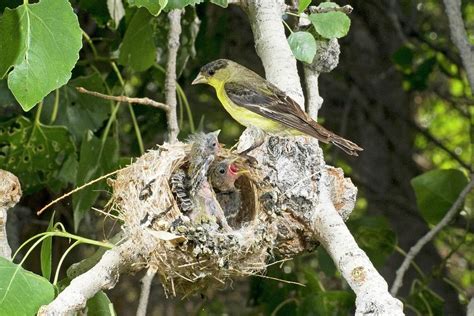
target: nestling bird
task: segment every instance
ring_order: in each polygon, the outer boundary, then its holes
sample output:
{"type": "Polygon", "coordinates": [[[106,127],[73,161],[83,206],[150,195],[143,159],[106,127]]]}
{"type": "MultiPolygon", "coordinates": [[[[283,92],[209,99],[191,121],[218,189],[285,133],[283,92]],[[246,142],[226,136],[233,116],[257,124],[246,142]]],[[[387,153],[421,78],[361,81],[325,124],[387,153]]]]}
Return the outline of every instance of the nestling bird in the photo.
{"type": "Polygon", "coordinates": [[[363,149],[356,144],[339,136],[323,127],[306,114],[295,101],[284,92],[274,85],[254,72],[239,64],[225,59],[220,59],[207,64],[201,68],[200,72],[192,84],[205,83],[215,88],[218,97],[227,112],[241,124],[247,127],[252,125],[270,133],[280,133],[284,132],[293,135],[307,134],[325,143],[331,143],[341,149],[348,154],[357,156],[363,149]]]}
{"type": "Polygon", "coordinates": [[[236,159],[228,158],[216,163],[212,165],[209,171],[210,180],[211,184],[216,192],[217,199],[223,210],[228,223],[231,227],[235,227],[239,224],[236,221],[240,211],[242,202],[241,194],[240,190],[235,187],[235,182],[240,176],[248,171],[239,166],[235,163],[236,159]]]}
{"type": "Polygon", "coordinates": [[[230,159],[225,159],[212,165],[209,171],[210,180],[213,187],[218,192],[227,192],[235,189],[235,182],[241,175],[248,171],[240,169],[235,163],[236,159],[228,158],[230,159]]]}
{"type": "Polygon", "coordinates": [[[194,221],[200,221],[212,219],[226,231],[230,231],[231,229],[228,224],[223,211],[216,198],[216,196],[209,183],[207,177],[208,172],[211,165],[219,151],[220,147],[218,140],[219,130],[208,134],[200,133],[194,134],[189,140],[192,144],[190,154],[188,171],[189,181],[189,198],[193,209],[188,216],[194,221]]]}
{"type": "Polygon", "coordinates": [[[197,133],[191,136],[189,140],[192,144],[190,155],[190,159],[188,171],[188,175],[190,179],[190,194],[193,195],[198,191],[200,186],[206,178],[208,170],[219,150],[220,146],[218,140],[218,135],[220,130],[206,134],[202,133],[197,133]]]}

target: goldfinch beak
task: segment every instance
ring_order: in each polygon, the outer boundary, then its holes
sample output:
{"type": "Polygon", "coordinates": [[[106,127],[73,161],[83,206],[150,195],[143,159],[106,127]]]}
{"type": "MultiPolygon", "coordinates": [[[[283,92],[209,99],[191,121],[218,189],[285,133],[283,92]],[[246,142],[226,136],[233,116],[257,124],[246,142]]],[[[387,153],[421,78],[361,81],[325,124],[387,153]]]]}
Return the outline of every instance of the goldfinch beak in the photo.
{"type": "Polygon", "coordinates": [[[204,83],[207,83],[207,80],[200,72],[194,80],[193,79],[192,85],[204,83]]]}

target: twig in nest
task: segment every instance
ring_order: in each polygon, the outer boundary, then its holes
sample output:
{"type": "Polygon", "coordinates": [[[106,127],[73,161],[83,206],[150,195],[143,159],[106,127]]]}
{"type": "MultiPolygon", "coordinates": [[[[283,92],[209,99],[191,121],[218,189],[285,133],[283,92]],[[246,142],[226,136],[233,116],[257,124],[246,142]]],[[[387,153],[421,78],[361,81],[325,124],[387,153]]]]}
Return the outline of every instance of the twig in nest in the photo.
{"type": "Polygon", "coordinates": [[[112,96],[93,91],[88,90],[82,87],[77,87],[78,92],[91,95],[100,98],[115,101],[117,102],[132,103],[151,106],[156,108],[161,109],[167,112],[170,111],[170,107],[166,104],[159,102],[153,100],[149,98],[139,98],[123,96],[112,96]]]}

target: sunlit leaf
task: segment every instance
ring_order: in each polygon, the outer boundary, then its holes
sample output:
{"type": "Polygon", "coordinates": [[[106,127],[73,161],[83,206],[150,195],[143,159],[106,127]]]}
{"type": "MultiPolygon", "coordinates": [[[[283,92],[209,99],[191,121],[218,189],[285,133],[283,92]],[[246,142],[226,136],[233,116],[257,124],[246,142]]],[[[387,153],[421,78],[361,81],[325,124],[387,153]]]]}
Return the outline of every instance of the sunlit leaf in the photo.
{"type": "Polygon", "coordinates": [[[445,169],[443,170],[434,170],[423,174],[411,180],[411,184],[414,189],[417,201],[417,204],[423,218],[430,224],[437,224],[444,216],[453,204],[465,186],[467,185],[468,181],[465,175],[460,171],[456,169],[445,169]]]}
{"type": "Polygon", "coordinates": [[[311,4],[312,0],[300,0],[298,4],[298,13],[301,13],[311,4]]]}
{"type": "Polygon", "coordinates": [[[166,10],[177,9],[182,9],[186,7],[186,6],[198,4],[204,2],[204,0],[168,0],[168,3],[166,7],[166,10]]]}
{"type": "Polygon", "coordinates": [[[168,0],[127,0],[130,6],[135,6],[139,8],[145,7],[152,15],[156,16],[160,14],[161,10],[165,8],[168,2],[168,0]]]}
{"type": "Polygon", "coordinates": [[[32,4],[24,4],[14,9],[6,9],[0,21],[0,77],[4,77],[13,66],[13,70],[8,75],[8,86],[25,111],[29,110],[49,93],[67,83],[71,76],[71,72],[79,57],[79,51],[82,46],[82,33],[77,18],[68,0],[42,0],[38,3],[32,4]]]}
{"type": "MultiPolygon", "coordinates": [[[[337,11],[339,12],[315,13],[311,14],[309,18],[318,34],[325,38],[331,39],[344,37],[348,33],[351,23],[349,17],[345,13],[337,11]]],[[[337,4],[330,2],[324,2],[319,5],[319,7],[324,8],[333,7],[337,7],[337,4]]]]}
{"type": "Polygon", "coordinates": [[[315,39],[314,39],[313,35],[308,32],[304,32],[300,31],[301,32],[295,32],[291,34],[288,38],[288,42],[291,49],[296,59],[303,61],[307,63],[311,63],[316,53],[317,48],[315,39]]]}
{"type": "Polygon", "coordinates": [[[42,277],[24,269],[20,266],[0,256],[0,315],[35,315],[40,307],[52,301],[54,297],[54,286],[42,277]]]}

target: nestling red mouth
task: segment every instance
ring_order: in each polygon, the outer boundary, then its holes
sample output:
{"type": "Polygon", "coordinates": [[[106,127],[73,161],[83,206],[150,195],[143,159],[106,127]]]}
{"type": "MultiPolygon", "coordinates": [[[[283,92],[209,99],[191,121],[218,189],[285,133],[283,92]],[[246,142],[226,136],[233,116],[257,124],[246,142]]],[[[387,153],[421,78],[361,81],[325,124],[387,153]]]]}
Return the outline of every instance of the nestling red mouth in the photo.
{"type": "Polygon", "coordinates": [[[238,170],[239,170],[235,164],[230,164],[229,169],[230,172],[235,175],[236,173],[237,175],[238,170]]]}

